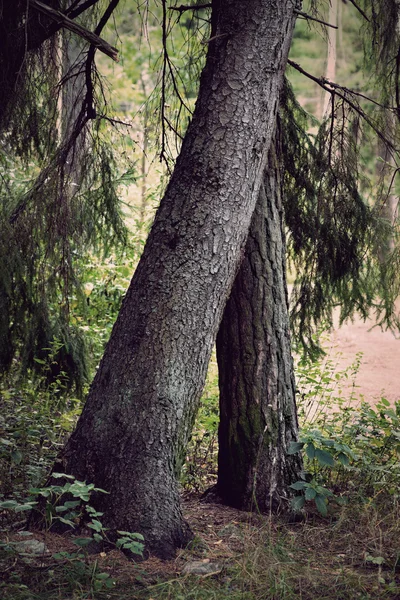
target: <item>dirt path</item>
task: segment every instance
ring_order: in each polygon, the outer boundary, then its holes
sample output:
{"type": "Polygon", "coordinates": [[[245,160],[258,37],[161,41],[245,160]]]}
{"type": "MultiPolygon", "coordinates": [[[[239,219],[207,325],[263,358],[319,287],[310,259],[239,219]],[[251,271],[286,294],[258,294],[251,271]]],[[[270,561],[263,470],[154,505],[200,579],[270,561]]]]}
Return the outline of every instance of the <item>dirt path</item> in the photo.
{"type": "Polygon", "coordinates": [[[356,380],[357,389],[358,393],[363,395],[366,401],[373,402],[384,395],[391,403],[400,398],[400,341],[390,331],[382,331],[377,327],[371,330],[374,324],[373,319],[365,322],[357,317],[353,323],[348,323],[333,332],[331,336],[332,346],[329,353],[330,359],[337,355],[337,371],[342,370],[355,361],[357,353],[362,352],[361,365],[356,380]]]}

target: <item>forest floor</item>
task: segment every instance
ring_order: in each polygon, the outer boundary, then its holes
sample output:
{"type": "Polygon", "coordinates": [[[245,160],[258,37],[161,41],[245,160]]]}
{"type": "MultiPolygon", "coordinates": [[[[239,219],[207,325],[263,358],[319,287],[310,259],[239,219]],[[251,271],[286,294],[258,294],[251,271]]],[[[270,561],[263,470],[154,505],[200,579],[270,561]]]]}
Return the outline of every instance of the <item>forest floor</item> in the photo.
{"type": "MultiPolygon", "coordinates": [[[[265,600],[400,600],[400,504],[398,500],[380,502],[379,492],[373,497],[345,505],[331,505],[328,518],[321,517],[313,507],[307,509],[301,520],[290,522],[284,519],[240,511],[219,505],[202,503],[198,495],[184,495],[182,509],[196,537],[188,548],[180,550],[174,560],[164,561],[151,557],[143,562],[130,562],[120,551],[80,556],[70,537],[33,531],[34,538],[45,543],[47,551],[40,556],[14,556],[13,560],[0,561],[4,586],[0,591],[0,597],[9,600],[265,600]]],[[[362,353],[355,377],[340,383],[345,391],[347,387],[373,405],[383,396],[392,404],[400,397],[399,388],[400,342],[390,332],[372,328],[374,322],[357,319],[330,334],[326,358],[338,373],[353,363],[358,353],[362,353]]],[[[21,539],[15,530],[9,534],[7,541],[16,542],[21,539]]]]}
{"type": "Polygon", "coordinates": [[[131,562],[118,550],[88,556],[84,559],[74,558],[75,549],[70,538],[42,532],[34,532],[35,539],[44,541],[48,550],[43,556],[13,562],[2,575],[6,582],[4,600],[263,600],[400,600],[400,577],[393,552],[398,545],[398,528],[394,519],[383,520],[373,506],[366,506],[359,510],[342,507],[327,520],[310,510],[303,521],[295,523],[212,504],[204,504],[194,496],[183,500],[184,513],[196,537],[189,547],[179,551],[175,560],[162,561],[154,557],[139,563],[131,562]]]}

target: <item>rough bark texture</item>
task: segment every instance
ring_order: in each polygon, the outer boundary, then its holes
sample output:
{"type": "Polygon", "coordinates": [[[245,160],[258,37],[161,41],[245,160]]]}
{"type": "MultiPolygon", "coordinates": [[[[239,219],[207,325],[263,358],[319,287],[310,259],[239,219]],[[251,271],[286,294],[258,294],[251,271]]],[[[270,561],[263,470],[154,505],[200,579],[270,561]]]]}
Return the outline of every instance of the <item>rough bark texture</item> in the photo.
{"type": "Polygon", "coordinates": [[[162,557],[171,556],[177,547],[187,543],[191,534],[181,515],[177,478],[180,460],[186,444],[204,382],[211,349],[244,245],[257,197],[275,118],[281,84],[294,23],[293,0],[217,0],[213,6],[213,32],[196,108],[171,180],[159,209],[141,260],[135,273],[76,429],[61,456],[63,470],[111,492],[94,499],[95,506],[104,512],[103,523],[112,530],[140,531],[145,537],[147,548],[162,557]]]}
{"type": "Polygon", "coordinates": [[[219,370],[220,410],[218,472],[217,495],[227,504],[247,510],[256,509],[263,511],[288,509],[289,485],[298,480],[302,467],[300,455],[286,455],[289,443],[297,440],[298,428],[295,398],[293,363],[291,355],[285,265],[285,251],[278,143],[273,143],[271,148],[255,212],[253,216],[243,262],[234,283],[217,337],[217,355],[219,370]]]}

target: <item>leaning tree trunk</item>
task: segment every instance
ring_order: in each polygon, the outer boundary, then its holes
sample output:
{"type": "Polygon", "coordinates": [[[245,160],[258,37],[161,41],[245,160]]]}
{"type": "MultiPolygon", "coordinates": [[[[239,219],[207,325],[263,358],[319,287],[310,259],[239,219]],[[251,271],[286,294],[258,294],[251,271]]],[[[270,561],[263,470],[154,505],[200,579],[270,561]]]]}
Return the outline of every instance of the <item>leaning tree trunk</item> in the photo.
{"type": "Polygon", "coordinates": [[[168,557],[189,540],[190,532],[181,514],[177,475],[204,383],[211,350],[245,241],[256,202],[275,119],[281,85],[295,18],[293,0],[215,0],[213,4],[212,31],[205,70],[202,75],[196,108],[172,177],[157,214],[143,254],[128,291],[75,432],[71,437],[56,467],[107,490],[110,494],[95,496],[93,504],[104,513],[103,522],[112,535],[115,530],[142,532],[149,550],[162,557],[168,557]]]}
{"type": "Polygon", "coordinates": [[[263,511],[288,509],[289,485],[298,480],[302,467],[301,455],[287,455],[288,443],[297,440],[298,430],[293,365],[290,343],[287,293],[285,273],[285,243],[281,192],[279,139],[277,135],[275,143],[271,145],[263,181],[251,224],[243,261],[224,312],[217,338],[217,356],[219,369],[220,413],[217,493],[224,503],[246,510],[255,509],[263,511]]]}

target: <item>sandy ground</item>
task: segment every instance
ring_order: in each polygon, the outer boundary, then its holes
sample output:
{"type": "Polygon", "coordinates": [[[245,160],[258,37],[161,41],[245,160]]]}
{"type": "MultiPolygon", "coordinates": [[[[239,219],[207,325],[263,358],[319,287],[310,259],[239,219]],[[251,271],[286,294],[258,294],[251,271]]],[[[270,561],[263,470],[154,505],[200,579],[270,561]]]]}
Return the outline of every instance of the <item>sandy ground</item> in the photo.
{"type": "Polygon", "coordinates": [[[378,327],[373,327],[375,322],[371,319],[365,322],[357,318],[352,322],[346,323],[340,329],[336,329],[331,335],[331,348],[328,356],[337,362],[337,371],[341,370],[355,361],[357,353],[362,352],[361,364],[356,379],[357,393],[363,395],[365,400],[372,402],[384,395],[391,403],[400,399],[400,335],[397,339],[390,331],[383,331],[378,327]]]}

